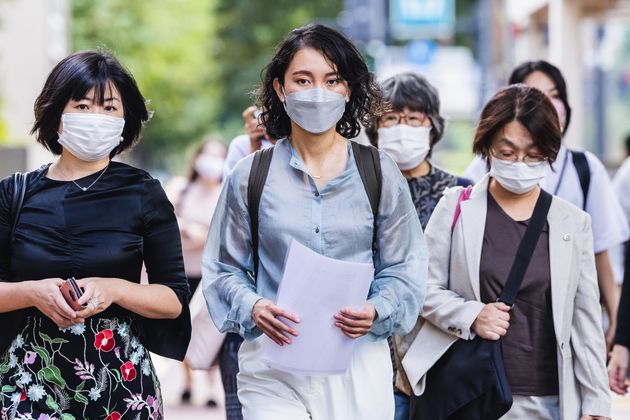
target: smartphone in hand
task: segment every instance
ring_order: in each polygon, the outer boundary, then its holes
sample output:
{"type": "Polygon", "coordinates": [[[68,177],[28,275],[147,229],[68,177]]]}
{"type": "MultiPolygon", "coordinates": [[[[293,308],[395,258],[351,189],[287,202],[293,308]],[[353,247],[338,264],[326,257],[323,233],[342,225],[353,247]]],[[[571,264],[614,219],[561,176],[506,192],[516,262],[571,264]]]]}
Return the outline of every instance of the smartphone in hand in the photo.
{"type": "Polygon", "coordinates": [[[66,301],[73,310],[78,311],[85,309],[85,306],[80,305],[78,302],[81,297],[83,293],[82,289],[78,285],[74,277],[69,277],[60,288],[63,295],[66,301]]]}

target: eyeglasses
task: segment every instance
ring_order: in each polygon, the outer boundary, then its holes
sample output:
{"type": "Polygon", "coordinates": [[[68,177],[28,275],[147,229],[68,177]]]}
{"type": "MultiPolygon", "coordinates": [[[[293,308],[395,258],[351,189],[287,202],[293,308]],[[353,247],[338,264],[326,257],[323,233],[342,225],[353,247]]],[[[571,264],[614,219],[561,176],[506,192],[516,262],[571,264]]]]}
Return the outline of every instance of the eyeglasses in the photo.
{"type": "Polygon", "coordinates": [[[518,154],[512,150],[508,149],[500,150],[491,149],[490,152],[493,157],[502,161],[512,164],[522,161],[524,163],[528,166],[532,167],[543,162],[548,161],[548,157],[545,156],[539,153],[531,153],[527,154],[520,158],[518,154]]]}
{"type": "Polygon", "coordinates": [[[425,126],[425,122],[430,121],[427,114],[422,112],[399,113],[397,112],[389,112],[384,114],[379,118],[379,122],[381,126],[386,127],[391,127],[402,123],[403,119],[409,126],[418,127],[425,126]]]}

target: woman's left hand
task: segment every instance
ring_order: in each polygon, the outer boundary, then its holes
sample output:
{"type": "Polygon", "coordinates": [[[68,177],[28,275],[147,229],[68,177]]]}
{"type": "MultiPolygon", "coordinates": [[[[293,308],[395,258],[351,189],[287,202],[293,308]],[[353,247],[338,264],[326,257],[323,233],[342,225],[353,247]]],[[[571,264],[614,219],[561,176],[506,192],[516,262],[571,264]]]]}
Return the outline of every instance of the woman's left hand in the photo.
{"type": "Polygon", "coordinates": [[[342,309],[339,313],[334,316],[335,320],[335,325],[341,329],[344,334],[350,338],[355,339],[365,335],[370,332],[374,321],[377,315],[374,305],[367,302],[362,310],[355,310],[347,308],[342,309]]]}
{"type": "Polygon", "coordinates": [[[86,319],[107,309],[116,299],[116,293],[120,285],[120,279],[108,278],[84,278],[77,281],[78,286],[83,289],[83,294],[78,303],[86,307],[82,311],[77,312],[77,316],[86,319]]]}

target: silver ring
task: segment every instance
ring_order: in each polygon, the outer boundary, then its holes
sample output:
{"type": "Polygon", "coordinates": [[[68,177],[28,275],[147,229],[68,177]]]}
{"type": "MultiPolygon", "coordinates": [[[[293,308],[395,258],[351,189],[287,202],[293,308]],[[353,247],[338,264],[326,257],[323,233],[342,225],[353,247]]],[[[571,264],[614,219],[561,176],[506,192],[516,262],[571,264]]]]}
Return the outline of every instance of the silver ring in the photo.
{"type": "Polygon", "coordinates": [[[93,297],[89,299],[88,304],[90,306],[94,306],[92,307],[97,308],[100,303],[96,298],[93,297]]]}

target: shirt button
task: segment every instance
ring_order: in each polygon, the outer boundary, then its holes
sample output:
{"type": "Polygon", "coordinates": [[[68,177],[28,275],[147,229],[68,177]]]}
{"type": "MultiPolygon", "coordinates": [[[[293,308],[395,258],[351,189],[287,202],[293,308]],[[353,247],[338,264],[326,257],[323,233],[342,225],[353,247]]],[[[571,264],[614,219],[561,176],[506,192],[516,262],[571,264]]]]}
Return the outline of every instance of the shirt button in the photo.
{"type": "Polygon", "coordinates": [[[319,192],[315,192],[315,197],[319,197],[320,195],[320,193],[319,192]]]}
{"type": "Polygon", "coordinates": [[[315,232],[315,233],[319,233],[320,231],[319,227],[316,227],[315,232]]]}

